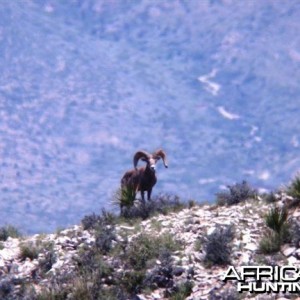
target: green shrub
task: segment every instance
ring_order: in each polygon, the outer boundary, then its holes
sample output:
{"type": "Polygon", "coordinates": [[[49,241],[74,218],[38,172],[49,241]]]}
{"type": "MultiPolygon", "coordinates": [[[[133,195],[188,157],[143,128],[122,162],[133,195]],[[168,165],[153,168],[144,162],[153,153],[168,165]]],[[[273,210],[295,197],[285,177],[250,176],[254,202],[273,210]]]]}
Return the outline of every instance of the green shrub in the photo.
{"type": "Polygon", "coordinates": [[[122,216],[123,208],[129,208],[133,206],[134,204],[135,199],[136,195],[135,190],[131,187],[121,187],[123,188],[119,188],[116,192],[113,201],[113,203],[119,206],[120,208],[121,214],[122,216]]]}
{"type": "Polygon", "coordinates": [[[281,239],[278,233],[270,231],[268,234],[264,235],[262,239],[260,240],[259,245],[259,249],[261,253],[266,254],[270,254],[275,253],[279,251],[281,246],[281,239]]]}
{"type": "Polygon", "coordinates": [[[167,288],[171,289],[174,288],[174,282],[173,278],[174,274],[173,259],[171,255],[171,252],[167,250],[163,250],[160,254],[159,256],[159,260],[161,263],[151,270],[147,275],[144,281],[144,286],[148,287],[151,289],[163,288],[167,288]]]}
{"type": "Polygon", "coordinates": [[[237,183],[234,185],[228,185],[229,192],[221,192],[216,194],[217,198],[217,204],[220,205],[234,205],[244,201],[251,198],[256,198],[257,194],[257,190],[250,187],[248,183],[246,181],[242,181],[242,183],[237,183]]]}
{"type": "Polygon", "coordinates": [[[40,261],[40,266],[42,271],[45,272],[49,271],[56,260],[56,258],[53,247],[53,242],[45,242],[38,240],[34,241],[31,241],[25,242],[20,245],[20,249],[19,258],[22,262],[28,258],[31,260],[36,259],[38,258],[39,254],[44,253],[45,255],[44,259],[40,261]]]}
{"type": "Polygon", "coordinates": [[[5,279],[0,281],[0,295],[1,299],[7,299],[9,295],[13,292],[14,288],[14,285],[11,280],[5,279]]]}
{"type": "Polygon", "coordinates": [[[289,207],[292,207],[299,206],[300,202],[300,174],[298,174],[287,188],[286,191],[289,196],[293,197],[293,200],[289,207]]]}
{"type": "Polygon", "coordinates": [[[233,225],[222,227],[219,225],[214,231],[213,233],[202,238],[203,247],[205,251],[205,256],[204,261],[208,266],[213,265],[224,265],[230,263],[230,255],[232,251],[231,243],[234,237],[233,225]]]}
{"type": "Polygon", "coordinates": [[[112,213],[110,212],[108,212],[104,209],[102,209],[102,211],[100,215],[97,215],[94,213],[90,215],[86,215],[81,221],[81,223],[83,227],[84,230],[96,229],[97,228],[109,225],[115,225],[117,217],[112,213]]]}
{"type": "Polygon", "coordinates": [[[271,204],[269,203],[274,203],[278,201],[274,192],[269,192],[271,193],[267,193],[263,195],[263,200],[264,198],[265,202],[271,204]]]}
{"type": "Polygon", "coordinates": [[[75,263],[76,267],[75,272],[76,276],[73,275],[74,285],[71,280],[72,289],[72,294],[74,298],[71,297],[71,299],[117,299],[113,295],[115,291],[110,291],[104,288],[104,285],[109,285],[116,284],[118,281],[120,279],[113,275],[113,268],[103,260],[103,256],[99,250],[95,246],[91,249],[86,249],[80,252],[78,256],[74,258],[75,263]]]}
{"type": "Polygon", "coordinates": [[[116,236],[114,232],[114,227],[111,227],[108,226],[104,227],[98,227],[96,231],[95,232],[95,246],[101,253],[105,255],[106,254],[112,249],[112,244],[115,239],[116,241],[116,236]]]}
{"type": "Polygon", "coordinates": [[[260,241],[259,246],[260,251],[265,254],[269,254],[274,253],[279,251],[282,244],[286,242],[290,242],[292,238],[290,230],[290,224],[288,218],[289,217],[287,208],[285,206],[280,208],[276,207],[271,208],[265,217],[265,221],[266,225],[269,229],[260,241]]]}
{"type": "Polygon", "coordinates": [[[39,253],[43,252],[44,254],[44,258],[39,261],[39,263],[40,269],[42,273],[46,273],[52,268],[53,264],[57,261],[57,257],[54,250],[54,243],[52,242],[47,242],[49,243],[44,243],[38,250],[39,253]]]}
{"type": "Polygon", "coordinates": [[[5,241],[9,238],[7,237],[17,238],[21,237],[21,234],[17,228],[11,225],[5,225],[7,226],[0,227],[0,241],[5,241]]]}
{"type": "Polygon", "coordinates": [[[164,234],[160,236],[155,236],[147,234],[141,234],[133,239],[129,244],[125,254],[127,260],[133,269],[140,270],[144,269],[149,261],[155,258],[158,258],[161,252],[167,250],[172,252],[177,250],[181,248],[181,246],[178,242],[174,240],[170,234],[164,234]]]}
{"type": "Polygon", "coordinates": [[[236,288],[235,288],[231,287],[233,288],[228,288],[224,290],[220,291],[216,290],[218,289],[213,289],[210,293],[208,299],[209,300],[238,300],[242,299],[240,295],[236,290],[236,288]]]}
{"type": "Polygon", "coordinates": [[[82,275],[89,274],[89,275],[97,271],[97,276],[100,278],[106,278],[112,275],[113,270],[112,269],[108,264],[104,262],[103,257],[103,255],[98,251],[96,247],[94,247],[90,249],[85,249],[79,253],[78,257],[74,258],[76,265],[76,270],[78,274],[82,275]]]}
{"type": "Polygon", "coordinates": [[[135,205],[128,207],[124,207],[122,211],[122,216],[126,219],[136,219],[140,218],[144,220],[149,218],[156,214],[163,214],[165,215],[171,212],[175,212],[179,211],[187,206],[187,204],[183,203],[178,196],[169,194],[160,194],[152,199],[151,201],[147,201],[142,205],[135,205]]]}
{"type": "Polygon", "coordinates": [[[192,292],[193,287],[193,283],[190,281],[188,280],[176,286],[173,293],[171,295],[170,299],[173,300],[185,300],[192,292]]]}
{"type": "Polygon", "coordinates": [[[120,281],[121,285],[125,291],[132,295],[140,293],[142,289],[145,276],[145,270],[132,270],[128,271],[125,271],[120,281]]]}
{"type": "Polygon", "coordinates": [[[297,248],[299,248],[300,246],[300,225],[298,221],[293,219],[290,223],[290,228],[289,233],[290,231],[290,242],[297,248]]]}
{"type": "Polygon", "coordinates": [[[30,260],[37,259],[39,254],[41,251],[41,249],[34,244],[36,243],[30,242],[26,242],[28,243],[24,243],[20,246],[20,250],[19,259],[22,261],[26,260],[26,258],[29,258],[30,260]]]}
{"type": "Polygon", "coordinates": [[[277,234],[282,235],[283,233],[287,233],[288,221],[288,211],[286,207],[278,208],[280,207],[275,207],[270,209],[270,211],[266,214],[265,219],[266,224],[270,229],[274,230],[277,234]]]}

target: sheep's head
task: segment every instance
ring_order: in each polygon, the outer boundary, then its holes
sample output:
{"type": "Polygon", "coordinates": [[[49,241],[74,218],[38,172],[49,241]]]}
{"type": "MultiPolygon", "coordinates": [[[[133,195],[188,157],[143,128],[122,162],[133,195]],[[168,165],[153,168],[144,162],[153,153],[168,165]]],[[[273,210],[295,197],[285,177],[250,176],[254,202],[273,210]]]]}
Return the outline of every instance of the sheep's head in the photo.
{"type": "Polygon", "coordinates": [[[160,149],[151,154],[147,153],[149,152],[143,151],[138,151],[134,156],[133,162],[134,164],[134,168],[137,169],[137,164],[140,159],[146,162],[152,172],[155,172],[156,168],[156,164],[159,159],[161,158],[163,161],[164,165],[166,168],[168,167],[167,162],[166,156],[165,152],[161,149],[160,149]]]}

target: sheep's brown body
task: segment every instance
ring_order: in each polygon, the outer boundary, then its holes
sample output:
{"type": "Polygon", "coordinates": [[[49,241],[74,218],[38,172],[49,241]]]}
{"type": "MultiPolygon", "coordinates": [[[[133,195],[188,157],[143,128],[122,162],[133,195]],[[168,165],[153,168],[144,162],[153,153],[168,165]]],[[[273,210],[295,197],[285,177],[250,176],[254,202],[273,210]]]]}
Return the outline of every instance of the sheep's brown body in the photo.
{"type": "Polygon", "coordinates": [[[157,178],[155,172],[155,166],[157,162],[161,157],[166,168],[168,167],[166,160],[166,155],[164,151],[160,149],[152,154],[150,154],[144,151],[138,151],[135,155],[133,160],[135,169],[130,170],[125,173],[121,180],[121,188],[129,188],[133,190],[135,194],[140,191],[143,203],[145,200],[145,192],[147,192],[147,200],[151,200],[151,196],[152,190],[157,181],[157,178]],[[146,162],[146,167],[137,168],[137,164],[139,159],[140,159],[146,162]]]}

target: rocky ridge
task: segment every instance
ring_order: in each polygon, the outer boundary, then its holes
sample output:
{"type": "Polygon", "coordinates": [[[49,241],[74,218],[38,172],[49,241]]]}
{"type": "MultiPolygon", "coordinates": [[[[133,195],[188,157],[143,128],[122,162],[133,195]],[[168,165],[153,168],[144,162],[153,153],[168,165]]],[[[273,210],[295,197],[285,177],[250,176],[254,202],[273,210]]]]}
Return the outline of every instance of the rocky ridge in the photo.
{"type": "MultiPolygon", "coordinates": [[[[142,234],[153,236],[171,235],[173,239],[181,244],[181,248],[172,252],[172,279],[176,284],[189,280],[192,284],[191,294],[185,299],[237,299],[237,297],[245,299],[273,299],[277,298],[296,299],[295,295],[284,294],[280,295],[260,295],[246,294],[236,295],[236,286],[234,282],[223,282],[222,278],[229,265],[214,265],[208,266],[205,262],[205,249],[202,244],[204,237],[212,233],[218,228],[224,228],[230,226],[234,229],[234,237],[231,243],[230,264],[234,266],[255,265],[289,265],[300,267],[300,248],[294,244],[284,244],[278,252],[272,255],[259,254],[259,243],[267,229],[264,216],[275,203],[269,204],[259,198],[241,203],[233,206],[197,205],[164,215],[157,215],[149,219],[135,223],[118,222],[112,229],[114,236],[112,243],[112,249],[117,248],[119,244],[127,245],[134,239],[142,234]]],[[[1,244],[0,257],[0,294],[4,300],[6,294],[9,299],[19,299],[20,291],[26,282],[37,294],[45,288],[49,288],[59,276],[73,276],[77,267],[76,263],[80,255],[95,245],[96,239],[94,230],[84,230],[83,225],[77,225],[54,234],[44,235],[36,235],[24,238],[9,238],[1,244]],[[34,245],[40,249],[36,257],[28,258],[20,257],[25,245],[34,245]],[[49,262],[45,268],[45,261],[49,262]],[[52,258],[48,259],[51,252],[52,258]]],[[[144,293],[140,291],[131,299],[167,299],[166,293],[167,285],[162,287],[158,284],[155,289],[144,293]]],[[[116,258],[106,253],[101,257],[104,261],[115,269],[113,274],[122,273],[127,264],[116,264],[116,258]]],[[[296,221],[300,220],[300,209],[294,209],[289,211],[290,218],[296,221]]],[[[290,199],[282,197],[275,205],[280,206],[290,199]]],[[[163,263],[157,258],[151,268],[159,266],[163,263]]],[[[106,278],[103,282],[104,286],[109,286],[111,282],[106,278]]],[[[67,299],[77,299],[70,292],[67,299]]],[[[27,295],[23,293],[23,299],[27,295]]]]}

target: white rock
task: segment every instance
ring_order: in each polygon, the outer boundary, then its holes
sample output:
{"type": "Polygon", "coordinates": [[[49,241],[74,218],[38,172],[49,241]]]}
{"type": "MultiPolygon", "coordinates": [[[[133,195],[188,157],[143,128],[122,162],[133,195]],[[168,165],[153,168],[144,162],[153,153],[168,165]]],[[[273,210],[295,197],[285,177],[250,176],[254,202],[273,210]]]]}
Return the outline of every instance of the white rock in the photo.
{"type": "Polygon", "coordinates": [[[161,225],[165,227],[170,226],[170,221],[165,221],[161,222],[161,225]]]}
{"type": "Polygon", "coordinates": [[[287,262],[288,260],[288,265],[292,265],[293,266],[298,263],[299,263],[299,261],[296,257],[292,256],[290,256],[289,258],[288,256],[287,262]]]}
{"type": "Polygon", "coordinates": [[[211,235],[215,230],[217,228],[213,227],[210,227],[207,231],[207,235],[211,235]]]}
{"type": "Polygon", "coordinates": [[[65,261],[59,260],[52,265],[52,269],[59,269],[63,266],[64,262],[65,261]]]}
{"type": "Polygon", "coordinates": [[[293,214],[293,217],[297,218],[300,217],[300,210],[295,210],[293,214]]]}
{"type": "Polygon", "coordinates": [[[247,252],[245,253],[246,252],[242,253],[240,260],[240,264],[243,265],[247,265],[250,261],[250,256],[247,252]]]}
{"type": "Polygon", "coordinates": [[[135,228],[131,226],[120,225],[119,228],[121,229],[130,230],[134,230],[135,228]]]}
{"type": "Polygon", "coordinates": [[[244,248],[244,249],[252,251],[256,251],[257,249],[257,245],[254,243],[249,243],[245,245],[244,248]]]}
{"type": "Polygon", "coordinates": [[[251,242],[251,237],[249,233],[247,232],[248,233],[244,234],[242,239],[243,243],[247,244],[251,242]]]}
{"type": "Polygon", "coordinates": [[[284,245],[281,247],[281,251],[283,254],[284,255],[288,257],[290,256],[295,252],[296,248],[294,247],[292,247],[288,245],[284,245]]]}
{"type": "Polygon", "coordinates": [[[153,292],[151,295],[152,298],[150,299],[163,299],[163,297],[157,292],[153,292]]]}

